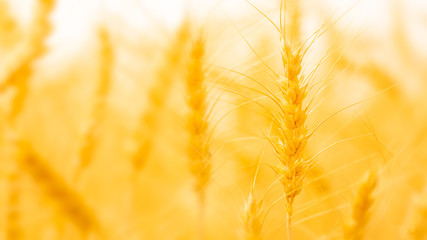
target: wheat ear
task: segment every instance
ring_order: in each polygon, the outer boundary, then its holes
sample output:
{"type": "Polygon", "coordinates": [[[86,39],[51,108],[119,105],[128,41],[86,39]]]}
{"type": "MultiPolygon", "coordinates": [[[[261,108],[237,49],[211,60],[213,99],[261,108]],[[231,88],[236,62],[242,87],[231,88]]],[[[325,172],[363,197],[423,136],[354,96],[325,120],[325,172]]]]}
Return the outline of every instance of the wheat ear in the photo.
{"type": "Polygon", "coordinates": [[[282,36],[282,56],[284,71],[284,76],[280,76],[277,80],[277,84],[282,95],[279,103],[280,107],[280,118],[276,119],[279,132],[277,140],[272,140],[275,153],[280,161],[280,165],[274,168],[280,179],[283,184],[286,204],[288,238],[291,239],[291,222],[293,211],[293,203],[296,196],[301,192],[304,180],[311,163],[307,155],[306,147],[308,142],[309,136],[306,124],[307,114],[307,109],[303,103],[307,94],[307,85],[303,83],[303,78],[301,73],[302,63],[302,55],[301,48],[295,48],[291,42],[287,42],[282,36]]]}
{"type": "Polygon", "coordinates": [[[181,25],[176,34],[176,38],[169,47],[162,65],[158,70],[155,83],[154,84],[148,93],[148,109],[140,115],[140,125],[135,137],[137,144],[137,148],[133,157],[132,158],[132,162],[136,173],[140,171],[145,165],[151,153],[153,142],[158,131],[158,123],[160,119],[160,114],[165,105],[166,105],[170,90],[179,71],[182,64],[183,54],[188,44],[189,34],[189,23],[186,19],[181,25]]]}
{"type": "Polygon", "coordinates": [[[15,43],[17,39],[19,36],[19,31],[16,20],[13,17],[10,13],[8,4],[4,0],[0,0],[0,36],[2,36],[0,39],[0,49],[4,48],[8,48],[15,43]]]}
{"type": "Polygon", "coordinates": [[[10,72],[2,86],[0,86],[0,90],[10,87],[15,87],[17,90],[12,102],[12,110],[10,117],[11,122],[14,122],[15,118],[19,115],[23,107],[24,102],[28,89],[28,82],[33,70],[32,68],[35,61],[45,54],[47,51],[45,44],[46,39],[51,32],[51,27],[49,19],[55,3],[53,0],[40,0],[38,3],[36,12],[33,21],[33,25],[23,43],[24,48],[22,48],[23,52],[19,54],[18,64],[12,67],[10,72]]]}
{"type": "Polygon", "coordinates": [[[374,202],[373,193],[376,187],[378,181],[377,176],[374,172],[370,172],[366,174],[366,175],[359,189],[357,197],[353,204],[352,211],[352,217],[348,223],[344,227],[344,239],[349,240],[359,240],[363,238],[365,232],[365,228],[369,220],[370,216],[371,208],[374,202]]]}
{"type": "MultiPolygon", "coordinates": [[[[295,36],[292,36],[290,31],[286,31],[286,16],[282,16],[282,13],[286,14],[285,4],[281,1],[281,21],[280,27],[281,45],[281,54],[283,65],[283,76],[277,75],[276,84],[281,93],[280,97],[272,96],[279,108],[279,116],[273,116],[274,122],[277,129],[277,138],[270,138],[275,154],[279,161],[279,165],[273,168],[277,174],[284,188],[286,216],[287,236],[289,240],[292,238],[291,229],[291,225],[293,213],[293,204],[296,196],[301,192],[304,180],[309,169],[312,165],[311,161],[307,154],[306,148],[309,138],[308,130],[306,124],[308,107],[304,105],[304,101],[307,95],[307,85],[302,74],[302,60],[304,53],[302,43],[299,47],[295,36]]],[[[295,15],[293,20],[297,21],[295,15]]],[[[294,34],[297,34],[295,29],[294,34]]]]}
{"type": "Polygon", "coordinates": [[[100,45],[100,50],[99,57],[100,75],[95,97],[95,102],[92,109],[91,118],[87,129],[83,137],[83,142],[80,151],[80,156],[79,171],[84,169],[91,163],[99,134],[102,121],[104,118],[107,106],[108,97],[111,89],[112,79],[112,74],[114,63],[113,48],[110,37],[106,29],[100,28],[98,31],[98,37],[100,45]]]}
{"type": "Polygon", "coordinates": [[[20,152],[19,163],[22,169],[30,175],[41,189],[43,190],[47,197],[52,200],[61,212],[67,217],[80,229],[83,234],[87,234],[91,231],[101,233],[99,222],[92,210],[79,193],[74,189],[58,174],[39,156],[32,150],[27,143],[22,142],[18,142],[16,146],[19,146],[20,152]]]}
{"type": "Polygon", "coordinates": [[[196,179],[195,190],[198,195],[200,211],[199,209],[200,218],[199,220],[200,226],[200,238],[203,238],[204,207],[205,203],[205,190],[211,177],[211,157],[210,142],[211,136],[208,117],[208,107],[207,96],[208,96],[206,84],[204,63],[205,47],[205,43],[200,35],[193,43],[187,68],[188,72],[186,84],[188,97],[187,102],[189,109],[189,113],[187,121],[187,128],[189,135],[189,148],[188,155],[190,162],[190,168],[191,172],[196,179]]]}
{"type": "MultiPolygon", "coordinates": [[[[46,53],[45,42],[51,31],[51,27],[49,22],[49,18],[54,6],[55,1],[39,1],[37,7],[32,28],[22,43],[24,47],[19,49],[17,61],[17,64],[12,67],[10,72],[4,82],[0,87],[0,91],[4,90],[8,88],[15,87],[17,90],[12,100],[12,109],[8,116],[8,123],[13,132],[14,129],[16,117],[21,113],[28,88],[28,82],[31,75],[34,62],[46,53]]],[[[22,230],[20,227],[20,220],[19,205],[21,189],[19,187],[19,172],[15,169],[11,174],[9,183],[10,189],[10,193],[8,201],[9,207],[9,211],[7,215],[7,235],[8,239],[22,239],[22,230]]],[[[1,27],[1,31],[6,30],[10,31],[16,28],[14,21],[6,15],[2,15],[2,20],[6,20],[1,27]]],[[[4,8],[4,2],[0,2],[1,7],[4,8]]]]}
{"type": "Polygon", "coordinates": [[[309,138],[307,128],[305,123],[307,116],[307,109],[303,106],[303,102],[306,96],[306,86],[303,86],[300,80],[301,64],[301,56],[299,51],[293,51],[288,44],[285,44],[283,53],[285,72],[285,76],[279,80],[279,87],[283,95],[283,100],[281,108],[281,117],[279,124],[279,137],[278,141],[274,143],[275,152],[280,161],[280,165],[274,169],[278,174],[284,187],[284,191],[286,199],[286,206],[288,229],[288,234],[290,231],[290,225],[293,212],[293,204],[295,197],[302,191],[303,181],[311,164],[307,156],[306,147],[309,138]]]}
{"type": "Polygon", "coordinates": [[[242,217],[243,227],[244,239],[251,240],[260,240],[261,238],[263,222],[262,201],[257,201],[254,196],[253,190],[251,190],[249,197],[245,205],[244,211],[242,217]]]}

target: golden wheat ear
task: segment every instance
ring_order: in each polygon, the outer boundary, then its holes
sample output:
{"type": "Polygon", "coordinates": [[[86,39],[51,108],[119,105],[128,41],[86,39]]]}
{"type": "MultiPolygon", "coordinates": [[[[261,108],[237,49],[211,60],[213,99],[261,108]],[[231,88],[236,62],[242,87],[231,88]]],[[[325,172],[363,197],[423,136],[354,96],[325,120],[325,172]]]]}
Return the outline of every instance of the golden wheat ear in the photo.
{"type": "Polygon", "coordinates": [[[353,204],[351,218],[344,227],[344,239],[349,240],[358,240],[362,239],[365,234],[365,229],[370,219],[372,204],[373,206],[374,200],[373,193],[377,185],[378,177],[376,173],[372,172],[368,172],[365,176],[363,181],[359,188],[357,196],[353,204]]]}
{"type": "Polygon", "coordinates": [[[203,229],[206,188],[211,179],[212,174],[211,157],[212,153],[211,146],[211,138],[212,134],[209,119],[209,113],[210,111],[208,101],[207,80],[205,74],[205,53],[206,49],[205,45],[205,41],[201,33],[192,44],[188,62],[186,67],[187,69],[186,86],[187,104],[189,111],[186,124],[189,137],[188,156],[190,166],[190,170],[196,181],[195,186],[195,190],[198,196],[200,211],[199,209],[200,238],[203,238],[203,229]]]}
{"type": "Polygon", "coordinates": [[[244,210],[241,217],[243,224],[243,233],[244,239],[249,240],[261,240],[263,229],[262,230],[263,222],[263,201],[256,201],[253,191],[252,190],[245,205],[244,210]]]}
{"type": "Polygon", "coordinates": [[[175,34],[174,39],[166,51],[161,66],[157,69],[156,76],[153,86],[149,90],[147,94],[148,107],[140,116],[140,126],[135,132],[134,141],[136,142],[137,148],[132,157],[132,162],[135,174],[138,174],[144,167],[150,157],[157,136],[159,131],[159,123],[161,116],[161,114],[165,107],[176,78],[181,76],[181,74],[184,56],[189,43],[190,35],[190,23],[188,20],[184,20],[175,34]]]}
{"type": "Polygon", "coordinates": [[[28,91],[30,78],[33,73],[34,62],[47,53],[46,40],[52,31],[52,27],[50,21],[50,17],[53,11],[55,5],[55,1],[39,1],[33,18],[33,23],[27,34],[21,43],[23,47],[21,48],[15,63],[13,63],[11,69],[8,69],[9,74],[0,87],[0,91],[13,87],[16,88],[16,92],[12,100],[12,109],[9,117],[12,124],[22,111],[28,91]]]}
{"type": "Polygon", "coordinates": [[[279,116],[275,118],[275,122],[278,129],[278,136],[270,140],[280,164],[274,168],[279,177],[284,188],[287,221],[287,229],[288,239],[292,239],[291,230],[291,222],[293,214],[293,203],[296,197],[302,190],[303,182],[312,163],[308,156],[306,148],[309,138],[308,129],[306,125],[306,121],[308,114],[308,107],[304,105],[307,94],[307,83],[304,83],[304,78],[302,72],[303,46],[298,43],[295,36],[291,36],[289,31],[285,31],[286,27],[286,16],[281,16],[281,54],[283,65],[284,74],[276,79],[276,84],[280,91],[281,95],[277,105],[279,108],[279,116]]]}
{"type": "MultiPolygon", "coordinates": [[[[52,30],[50,22],[50,17],[56,1],[41,1],[37,3],[32,25],[29,31],[21,43],[23,47],[19,49],[17,56],[10,69],[7,69],[9,73],[0,87],[0,92],[10,88],[15,88],[16,90],[11,103],[11,110],[7,117],[8,123],[8,127],[14,132],[17,117],[21,114],[28,94],[29,82],[34,70],[34,63],[40,58],[47,53],[46,41],[52,30]]],[[[20,171],[16,169],[10,174],[9,185],[10,188],[8,202],[7,225],[6,234],[8,239],[22,239],[24,234],[20,219],[21,217],[20,201],[22,190],[20,187],[20,171]]],[[[5,31],[11,34],[10,40],[16,37],[17,26],[13,19],[8,14],[4,2],[0,0],[0,34],[3,40],[8,40],[3,38],[5,31]]]]}
{"type": "Polygon", "coordinates": [[[80,172],[87,168],[92,162],[99,138],[101,130],[102,123],[105,117],[107,109],[107,101],[111,91],[111,87],[113,79],[114,63],[114,49],[113,44],[107,29],[103,27],[98,28],[99,50],[99,78],[96,89],[94,103],[91,114],[89,123],[82,140],[82,144],[79,155],[79,165],[77,171],[77,177],[80,172]]]}
{"type": "Polygon", "coordinates": [[[86,235],[92,232],[102,234],[99,221],[91,207],[86,202],[84,198],[57,173],[48,165],[46,161],[39,156],[31,147],[28,143],[21,141],[16,143],[19,147],[20,155],[18,161],[21,169],[31,176],[34,181],[43,191],[46,196],[51,200],[61,213],[78,227],[82,234],[86,235]]]}

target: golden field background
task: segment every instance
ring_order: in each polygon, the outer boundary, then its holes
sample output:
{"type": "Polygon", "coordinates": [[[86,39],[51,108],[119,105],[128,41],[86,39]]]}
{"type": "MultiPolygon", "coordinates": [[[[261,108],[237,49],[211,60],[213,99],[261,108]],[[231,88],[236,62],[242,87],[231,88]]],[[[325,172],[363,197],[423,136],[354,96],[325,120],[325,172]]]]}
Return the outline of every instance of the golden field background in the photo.
{"type": "Polygon", "coordinates": [[[427,3],[411,0],[340,1],[284,0],[287,35],[294,46],[315,39],[302,60],[302,76],[308,76],[309,89],[304,105],[311,101],[306,126],[309,131],[315,130],[304,151],[313,162],[304,176],[302,191],[295,197],[291,227],[287,227],[283,185],[274,169],[280,162],[271,144],[281,132],[268,114],[280,112],[269,94],[279,94],[276,81],[285,75],[281,56],[282,46],[280,35],[271,22],[280,25],[281,0],[263,1],[225,0],[221,1],[127,0],[120,1],[20,0],[0,0],[0,106],[1,120],[0,239],[287,239],[290,228],[294,239],[427,239],[427,190],[426,186],[427,154],[427,3]],[[201,142],[205,159],[197,160],[193,145],[201,142]],[[200,121],[192,110],[200,108],[209,117],[200,121]],[[207,127],[204,132],[190,124],[205,120],[207,127]],[[344,232],[354,225],[359,235],[350,236],[344,232]],[[198,50],[205,53],[198,63],[198,50]],[[357,212],[361,215],[359,224],[354,217],[357,212]],[[188,80],[201,81],[193,85],[188,85],[188,80]],[[368,185],[372,178],[377,179],[376,184],[368,185]],[[207,138],[197,138],[197,132],[207,138]],[[212,167],[209,172],[203,163],[212,167]]]}

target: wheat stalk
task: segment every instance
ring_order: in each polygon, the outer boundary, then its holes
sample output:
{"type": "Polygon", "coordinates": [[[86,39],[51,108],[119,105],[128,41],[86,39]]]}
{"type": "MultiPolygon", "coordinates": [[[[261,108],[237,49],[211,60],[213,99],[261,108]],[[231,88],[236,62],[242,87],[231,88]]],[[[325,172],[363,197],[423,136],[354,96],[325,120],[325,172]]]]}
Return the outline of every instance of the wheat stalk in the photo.
{"type": "Polygon", "coordinates": [[[352,212],[352,217],[350,221],[344,226],[344,239],[353,240],[358,240],[363,238],[365,232],[365,228],[369,221],[371,209],[374,202],[373,192],[375,189],[378,181],[377,176],[374,172],[370,172],[366,174],[366,175],[359,189],[357,197],[353,203],[352,212]]]}
{"type": "MultiPolygon", "coordinates": [[[[12,134],[15,134],[15,121],[17,116],[21,113],[28,89],[28,82],[32,74],[34,62],[46,53],[45,42],[51,31],[51,27],[49,22],[49,18],[54,6],[55,1],[40,1],[37,6],[32,25],[28,34],[24,38],[21,46],[18,50],[16,56],[16,63],[13,64],[6,78],[0,87],[0,91],[15,87],[16,91],[12,101],[12,109],[7,118],[8,120],[7,125],[12,130],[12,134]]],[[[19,206],[21,191],[19,187],[19,171],[15,168],[10,176],[9,186],[10,188],[10,193],[8,201],[9,209],[7,216],[7,239],[22,239],[22,229],[20,226],[20,215],[19,206]]],[[[8,14],[3,1],[0,1],[0,7],[2,12],[0,22],[1,22],[0,31],[1,36],[6,31],[13,35],[13,31],[16,31],[16,23],[8,14]]]]}

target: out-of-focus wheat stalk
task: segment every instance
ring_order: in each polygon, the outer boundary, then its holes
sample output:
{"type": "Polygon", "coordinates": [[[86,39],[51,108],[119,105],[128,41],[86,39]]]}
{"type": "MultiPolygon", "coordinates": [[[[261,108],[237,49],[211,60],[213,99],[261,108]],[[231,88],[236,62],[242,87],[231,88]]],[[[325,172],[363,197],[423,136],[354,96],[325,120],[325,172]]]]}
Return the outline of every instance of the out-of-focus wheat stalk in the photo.
{"type": "Polygon", "coordinates": [[[208,95],[206,83],[205,68],[205,41],[202,36],[198,36],[191,46],[190,58],[187,67],[187,80],[186,82],[189,112],[187,123],[187,127],[189,135],[189,144],[188,155],[190,162],[190,168],[191,172],[196,179],[195,190],[197,194],[200,207],[199,213],[200,217],[199,221],[200,239],[203,239],[203,228],[205,205],[205,195],[206,188],[211,178],[211,139],[212,135],[209,123],[209,118],[208,95]]]}
{"type": "Polygon", "coordinates": [[[423,193],[417,195],[412,202],[412,208],[411,206],[412,213],[409,226],[407,226],[407,232],[412,239],[417,240],[422,240],[427,238],[427,189],[425,189],[423,193]]]}
{"type": "Polygon", "coordinates": [[[83,197],[58,174],[48,165],[46,161],[36,154],[29,145],[21,141],[22,142],[17,143],[19,154],[18,159],[20,167],[30,175],[38,186],[42,189],[48,198],[52,200],[52,201],[64,215],[68,218],[79,228],[83,235],[87,235],[91,232],[102,233],[99,222],[91,207],[86,202],[83,197]]]}
{"type": "Polygon", "coordinates": [[[374,201],[373,193],[377,185],[378,178],[375,172],[369,172],[365,177],[359,189],[356,200],[354,201],[352,209],[352,216],[348,223],[344,227],[344,239],[351,240],[358,240],[363,239],[365,232],[365,228],[369,221],[371,213],[371,209],[374,201]]]}
{"type": "MultiPolygon", "coordinates": [[[[15,88],[15,94],[12,99],[11,110],[7,117],[7,124],[8,130],[14,133],[17,116],[21,113],[25,99],[28,94],[28,90],[29,80],[34,71],[34,63],[47,52],[45,42],[51,31],[51,27],[49,18],[54,7],[56,1],[38,1],[36,7],[31,28],[21,41],[10,67],[6,69],[6,78],[0,87],[0,92],[4,92],[6,89],[15,88]]],[[[13,162],[14,168],[10,174],[11,181],[9,182],[10,192],[8,204],[9,210],[7,217],[7,235],[8,239],[21,239],[23,229],[20,225],[20,214],[19,204],[22,191],[20,188],[20,173],[15,162],[13,162]]],[[[17,27],[15,21],[8,14],[3,1],[0,4],[2,13],[0,21],[2,25],[0,27],[0,33],[2,37],[7,34],[11,34],[10,39],[4,38],[6,40],[13,40],[16,36],[17,27]]]]}
{"type": "Polygon", "coordinates": [[[32,68],[35,61],[46,53],[45,44],[46,39],[51,32],[51,28],[49,18],[55,2],[53,1],[39,1],[34,15],[33,24],[30,30],[21,43],[22,48],[19,47],[16,61],[12,66],[6,80],[4,81],[2,86],[0,86],[0,90],[3,91],[7,88],[13,87],[17,88],[15,94],[12,100],[12,109],[9,116],[11,124],[14,124],[15,119],[19,114],[21,112],[28,89],[28,82],[32,74],[32,68]]]}
{"type": "Polygon", "coordinates": [[[9,71],[7,78],[0,87],[0,91],[4,91],[7,87],[16,87],[16,92],[12,102],[12,108],[10,116],[12,123],[22,110],[26,95],[27,95],[29,80],[33,72],[33,66],[35,61],[44,55],[47,51],[45,43],[47,38],[51,32],[50,16],[55,4],[55,0],[41,0],[37,2],[37,6],[32,25],[29,31],[22,41],[22,48],[19,47],[16,61],[8,71],[9,71]]]}
{"type": "Polygon", "coordinates": [[[93,106],[88,126],[83,137],[83,142],[80,151],[79,167],[78,171],[85,169],[92,161],[97,142],[99,138],[100,130],[107,108],[107,102],[110,91],[111,91],[112,77],[114,69],[114,50],[108,31],[104,28],[100,28],[98,31],[98,37],[100,45],[100,51],[99,56],[100,64],[100,77],[97,86],[95,96],[95,102],[93,106]]]}
{"type": "Polygon", "coordinates": [[[411,203],[409,194],[420,189],[427,163],[426,139],[426,72],[427,53],[422,41],[427,20],[419,2],[399,0],[362,2],[351,6],[335,1],[280,0],[282,8],[271,8],[280,1],[259,1],[259,9],[250,1],[219,0],[206,16],[203,8],[189,3],[187,15],[195,16],[176,26],[181,10],[180,0],[164,0],[171,13],[152,1],[122,0],[118,9],[111,1],[0,0],[0,163],[4,166],[0,172],[0,239],[195,239],[308,239],[427,239],[427,199],[424,191],[411,203]],[[378,188],[376,173],[369,173],[358,189],[359,172],[379,164],[384,167],[384,183],[378,188]],[[192,26],[199,24],[195,11],[205,17],[203,32],[193,40],[192,26]],[[99,29],[79,25],[83,20],[88,26],[97,25],[100,10],[108,10],[108,18],[99,29]],[[97,33],[96,60],[87,57],[93,46],[88,42],[97,33]],[[59,173],[73,165],[76,183],[59,173]],[[332,118],[347,107],[331,114],[326,113],[344,105],[358,107],[332,118]],[[348,221],[337,227],[342,217],[342,209],[349,207],[348,221]],[[263,138],[273,146],[260,151],[263,138]],[[258,153],[265,154],[263,161],[252,161],[258,153]],[[233,26],[252,51],[236,37],[233,26]],[[128,74],[137,69],[140,74],[136,80],[128,74]],[[357,191],[353,201],[347,201],[353,188],[357,191]],[[363,22],[371,17],[368,29],[364,30],[363,22]],[[77,184],[85,172],[84,185],[77,184]],[[93,164],[101,157],[104,164],[93,164]],[[87,121],[79,121],[87,113],[87,121]],[[409,222],[400,221],[406,215],[409,222]],[[385,161],[376,162],[380,155],[385,161]],[[176,127],[185,121],[184,128],[176,127]],[[381,201],[381,209],[374,208],[381,201]],[[128,162],[117,160],[128,157],[128,162]],[[311,125],[321,121],[317,128],[311,125]],[[250,183],[254,166],[256,171],[250,183]],[[373,93],[378,97],[366,98],[373,93]],[[185,120],[180,119],[186,110],[185,120]]]}
{"type": "Polygon", "coordinates": [[[132,158],[132,162],[136,173],[142,169],[149,157],[155,137],[158,132],[158,127],[159,117],[162,110],[167,102],[170,90],[174,84],[174,80],[180,72],[184,57],[184,51],[188,45],[189,33],[189,21],[185,19],[176,33],[176,37],[167,50],[165,58],[158,70],[154,83],[148,93],[148,98],[147,109],[142,114],[140,118],[140,125],[135,134],[135,139],[137,144],[137,148],[133,157],[132,158]]]}

